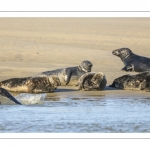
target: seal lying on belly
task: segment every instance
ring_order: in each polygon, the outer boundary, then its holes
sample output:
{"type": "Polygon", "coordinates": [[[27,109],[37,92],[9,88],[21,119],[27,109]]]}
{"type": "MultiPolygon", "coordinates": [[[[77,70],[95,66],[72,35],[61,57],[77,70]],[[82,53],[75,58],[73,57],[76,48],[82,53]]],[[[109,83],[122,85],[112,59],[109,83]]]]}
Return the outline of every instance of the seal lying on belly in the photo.
{"type": "Polygon", "coordinates": [[[20,105],[22,104],[14,98],[6,89],[2,88],[0,88],[0,95],[7,98],[11,100],[17,104],[21,104],[20,105]]]}
{"type": "Polygon", "coordinates": [[[132,71],[130,72],[134,71],[137,72],[150,71],[150,58],[145,57],[134,54],[129,48],[119,48],[121,49],[114,50],[113,49],[112,54],[117,56],[120,57],[123,62],[125,66],[125,67],[121,69],[124,71],[132,71]]]}
{"type": "Polygon", "coordinates": [[[43,93],[52,92],[58,87],[56,86],[60,86],[61,84],[59,78],[55,75],[51,75],[53,76],[45,77],[36,77],[32,78],[34,77],[17,78],[13,78],[6,80],[0,82],[0,87],[7,89],[8,91],[17,92],[35,93],[43,93]]]}
{"type": "Polygon", "coordinates": [[[79,86],[79,90],[85,89],[86,90],[104,90],[105,87],[107,82],[106,79],[105,75],[101,72],[88,72],[90,73],[86,73],[80,77],[77,85],[75,86],[79,86]]]}
{"type": "Polygon", "coordinates": [[[114,87],[127,90],[141,90],[150,91],[150,73],[149,71],[145,71],[147,72],[143,72],[135,75],[129,75],[131,74],[121,76],[121,77],[115,79],[110,87],[114,87]]]}
{"type": "Polygon", "coordinates": [[[49,71],[43,72],[37,75],[35,75],[35,77],[39,76],[42,77],[54,75],[57,75],[60,80],[62,86],[63,85],[76,85],[78,83],[78,79],[84,74],[87,72],[91,72],[92,64],[90,61],[86,60],[84,60],[84,62],[83,60],[79,66],[71,67],[60,69],[49,71]]]}

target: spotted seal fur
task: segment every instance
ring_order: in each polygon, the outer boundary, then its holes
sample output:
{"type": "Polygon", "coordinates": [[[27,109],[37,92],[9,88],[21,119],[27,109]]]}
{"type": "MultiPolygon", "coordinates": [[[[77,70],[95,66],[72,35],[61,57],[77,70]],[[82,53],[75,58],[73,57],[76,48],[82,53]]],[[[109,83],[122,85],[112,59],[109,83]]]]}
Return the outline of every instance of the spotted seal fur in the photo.
{"type": "Polygon", "coordinates": [[[69,67],[61,69],[54,70],[50,71],[43,72],[32,77],[36,77],[38,76],[42,77],[54,75],[58,76],[59,80],[60,78],[61,85],[76,85],[78,83],[78,79],[84,74],[87,72],[91,72],[92,64],[90,61],[86,60],[84,60],[84,62],[83,60],[79,66],[71,67],[69,67]]]}
{"type": "Polygon", "coordinates": [[[10,94],[6,89],[2,88],[0,88],[0,95],[7,98],[11,100],[17,104],[21,105],[21,103],[10,94]]]}
{"type": "Polygon", "coordinates": [[[36,93],[41,93],[52,92],[58,87],[56,86],[60,86],[61,84],[59,78],[55,75],[51,75],[53,76],[45,77],[31,77],[17,78],[13,78],[6,80],[0,82],[0,87],[7,89],[9,91],[15,92],[19,92],[36,93]]]}
{"type": "Polygon", "coordinates": [[[101,72],[90,72],[86,73],[80,77],[77,85],[79,86],[79,90],[83,90],[81,89],[88,90],[104,90],[105,87],[107,82],[105,75],[101,72]]]}
{"type": "Polygon", "coordinates": [[[114,50],[113,49],[112,54],[117,56],[120,57],[123,62],[125,66],[125,67],[121,69],[124,71],[132,71],[130,72],[134,71],[137,72],[150,71],[150,58],[145,57],[134,54],[129,48],[122,48],[118,49],[114,50]]]}
{"type": "Polygon", "coordinates": [[[139,90],[150,91],[150,73],[149,71],[145,71],[147,72],[143,72],[135,75],[129,75],[131,74],[124,75],[120,77],[115,79],[110,87],[113,87],[121,89],[130,90],[139,90]]]}

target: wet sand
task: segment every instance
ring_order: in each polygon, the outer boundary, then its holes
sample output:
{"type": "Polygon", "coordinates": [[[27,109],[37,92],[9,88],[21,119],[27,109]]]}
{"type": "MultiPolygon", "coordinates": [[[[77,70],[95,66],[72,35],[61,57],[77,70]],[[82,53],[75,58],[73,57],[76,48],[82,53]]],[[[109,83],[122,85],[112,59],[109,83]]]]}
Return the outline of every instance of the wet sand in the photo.
{"type": "MultiPolygon", "coordinates": [[[[123,47],[128,47],[136,54],[148,57],[150,57],[150,30],[149,26],[150,22],[150,18],[0,18],[0,65],[1,63],[0,72],[0,80],[4,80],[10,78],[31,76],[44,71],[79,65],[84,60],[90,60],[93,64],[92,71],[101,72],[105,73],[107,80],[107,85],[104,91],[78,91],[76,87],[69,86],[65,87],[58,87],[57,91],[53,93],[49,93],[48,96],[71,96],[75,97],[98,96],[105,96],[138,97],[149,97],[149,92],[119,90],[108,87],[113,81],[116,78],[129,72],[119,71],[125,66],[120,59],[112,54],[112,50],[123,47]]],[[[15,95],[19,93],[11,93],[15,95]]]]}

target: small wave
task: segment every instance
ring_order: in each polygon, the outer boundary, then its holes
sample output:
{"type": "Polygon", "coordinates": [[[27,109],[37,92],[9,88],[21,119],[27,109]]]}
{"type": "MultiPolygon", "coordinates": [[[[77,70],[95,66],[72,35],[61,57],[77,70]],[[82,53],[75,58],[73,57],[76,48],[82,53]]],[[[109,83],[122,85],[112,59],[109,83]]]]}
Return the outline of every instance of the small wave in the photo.
{"type": "Polygon", "coordinates": [[[44,100],[46,96],[46,94],[31,94],[23,93],[21,94],[20,94],[14,97],[17,99],[17,100],[23,104],[27,105],[34,104],[43,104],[44,100]]]}

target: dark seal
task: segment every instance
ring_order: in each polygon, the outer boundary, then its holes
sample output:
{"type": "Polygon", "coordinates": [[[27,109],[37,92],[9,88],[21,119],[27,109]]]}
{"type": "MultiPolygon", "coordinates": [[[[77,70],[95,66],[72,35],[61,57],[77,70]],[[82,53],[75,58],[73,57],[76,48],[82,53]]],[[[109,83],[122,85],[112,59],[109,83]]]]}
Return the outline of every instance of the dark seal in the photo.
{"type": "Polygon", "coordinates": [[[101,72],[88,72],[90,73],[86,73],[80,77],[77,85],[79,86],[79,90],[83,90],[81,89],[88,90],[104,90],[105,87],[107,82],[105,75],[101,72]]]}
{"type": "Polygon", "coordinates": [[[80,77],[87,72],[91,72],[92,64],[90,61],[86,60],[84,62],[83,60],[79,66],[71,67],[69,67],[61,69],[54,70],[50,71],[43,72],[37,75],[35,75],[35,77],[40,76],[40,77],[44,77],[54,75],[58,76],[59,79],[61,83],[61,85],[75,85],[77,84],[80,77]]]}
{"type": "Polygon", "coordinates": [[[149,71],[145,71],[147,72],[143,72],[135,75],[129,75],[131,74],[124,75],[120,77],[115,79],[110,87],[113,87],[121,89],[130,90],[141,90],[150,91],[150,73],[149,71]]]}
{"type": "Polygon", "coordinates": [[[124,71],[132,71],[130,72],[134,71],[137,72],[150,71],[150,58],[145,57],[134,54],[129,48],[119,48],[121,49],[114,50],[113,49],[112,54],[117,56],[120,57],[123,62],[125,66],[125,67],[121,69],[124,71]]]}
{"type": "Polygon", "coordinates": [[[7,89],[9,91],[14,92],[18,92],[35,93],[45,93],[52,92],[58,87],[56,86],[60,86],[61,84],[59,78],[55,75],[51,75],[53,76],[45,77],[31,77],[17,78],[13,78],[6,80],[0,82],[0,87],[7,89]]]}
{"type": "Polygon", "coordinates": [[[17,104],[21,105],[21,103],[10,94],[6,89],[2,88],[0,88],[0,95],[7,98],[11,100],[17,104]]]}

